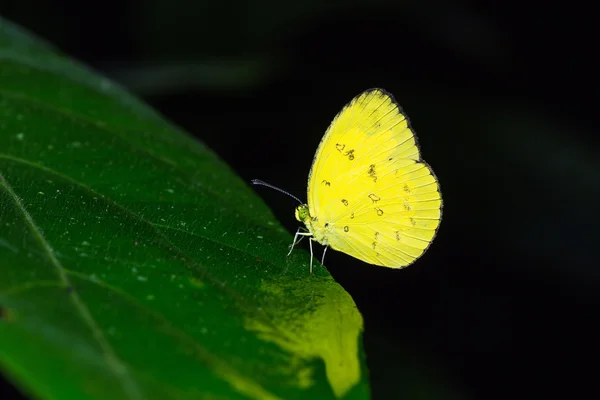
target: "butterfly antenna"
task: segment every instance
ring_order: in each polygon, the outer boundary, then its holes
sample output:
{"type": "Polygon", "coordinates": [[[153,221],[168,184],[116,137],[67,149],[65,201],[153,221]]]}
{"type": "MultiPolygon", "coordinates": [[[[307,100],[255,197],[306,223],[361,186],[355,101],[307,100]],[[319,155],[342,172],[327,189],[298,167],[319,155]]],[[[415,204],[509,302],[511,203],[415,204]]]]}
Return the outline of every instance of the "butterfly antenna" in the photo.
{"type": "Polygon", "coordinates": [[[251,183],[255,185],[262,185],[270,188],[285,194],[299,202],[301,204],[303,204],[303,202],[295,196],[277,187],[267,183],[261,180],[256,179],[252,179],[254,180],[251,180],[251,183]]]}

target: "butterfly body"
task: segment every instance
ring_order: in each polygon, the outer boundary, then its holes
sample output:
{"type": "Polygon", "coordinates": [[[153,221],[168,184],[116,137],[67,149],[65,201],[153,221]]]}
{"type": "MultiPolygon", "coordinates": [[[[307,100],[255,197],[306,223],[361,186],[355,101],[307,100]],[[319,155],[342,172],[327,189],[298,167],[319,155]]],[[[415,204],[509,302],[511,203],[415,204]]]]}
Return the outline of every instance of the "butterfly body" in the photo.
{"type": "Polygon", "coordinates": [[[349,102],[334,119],[324,136],[317,150],[309,177],[307,203],[296,208],[296,219],[304,223],[308,232],[299,232],[295,235],[311,236],[311,239],[335,250],[341,251],[371,264],[393,268],[399,268],[409,265],[424,253],[433,239],[441,221],[442,201],[438,181],[430,166],[422,160],[415,136],[406,117],[391,95],[381,89],[372,89],[364,92],[349,102]]]}

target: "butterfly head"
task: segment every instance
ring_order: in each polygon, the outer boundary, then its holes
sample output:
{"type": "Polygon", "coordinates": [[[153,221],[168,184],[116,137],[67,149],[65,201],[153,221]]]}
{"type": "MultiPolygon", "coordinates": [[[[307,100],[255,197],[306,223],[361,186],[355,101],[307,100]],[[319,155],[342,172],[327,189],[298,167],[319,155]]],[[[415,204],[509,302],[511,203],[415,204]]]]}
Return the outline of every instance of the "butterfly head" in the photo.
{"type": "Polygon", "coordinates": [[[307,204],[302,204],[295,209],[295,216],[297,220],[301,222],[305,222],[308,217],[310,216],[308,206],[307,204]]]}

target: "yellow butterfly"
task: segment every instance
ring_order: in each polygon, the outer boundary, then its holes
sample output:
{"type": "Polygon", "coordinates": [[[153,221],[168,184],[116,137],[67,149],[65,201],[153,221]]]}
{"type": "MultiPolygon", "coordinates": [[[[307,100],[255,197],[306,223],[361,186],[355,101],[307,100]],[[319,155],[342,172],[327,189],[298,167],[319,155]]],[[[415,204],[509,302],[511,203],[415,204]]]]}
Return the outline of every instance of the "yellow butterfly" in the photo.
{"type": "MultiPolygon", "coordinates": [[[[323,259],[328,246],[371,264],[393,268],[400,268],[410,265],[424,253],[431,243],[441,222],[442,200],[438,181],[430,166],[422,160],[415,135],[406,116],[396,102],[392,95],[381,89],[375,88],[363,92],[346,105],[331,123],[316,152],[308,180],[308,202],[297,207],[295,211],[296,219],[305,224],[307,231],[298,230],[291,245],[290,254],[299,237],[309,236],[311,256],[310,270],[312,274],[312,240],[324,245],[323,259]]],[[[290,194],[257,179],[253,183],[268,186],[285,193],[290,194]]]]}

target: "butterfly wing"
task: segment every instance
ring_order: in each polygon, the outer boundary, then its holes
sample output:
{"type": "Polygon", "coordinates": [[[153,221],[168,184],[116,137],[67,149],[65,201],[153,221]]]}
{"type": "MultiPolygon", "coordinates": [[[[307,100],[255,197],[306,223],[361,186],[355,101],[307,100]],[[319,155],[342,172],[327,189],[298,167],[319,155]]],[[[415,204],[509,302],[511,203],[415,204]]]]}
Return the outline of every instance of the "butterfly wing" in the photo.
{"type": "Polygon", "coordinates": [[[380,89],[371,89],[354,98],[333,120],[318,148],[309,178],[308,193],[309,214],[318,219],[312,224],[321,232],[329,246],[372,264],[396,268],[411,264],[425,251],[433,239],[440,223],[442,202],[437,179],[428,165],[422,161],[415,137],[407,119],[391,95],[380,89]]]}

